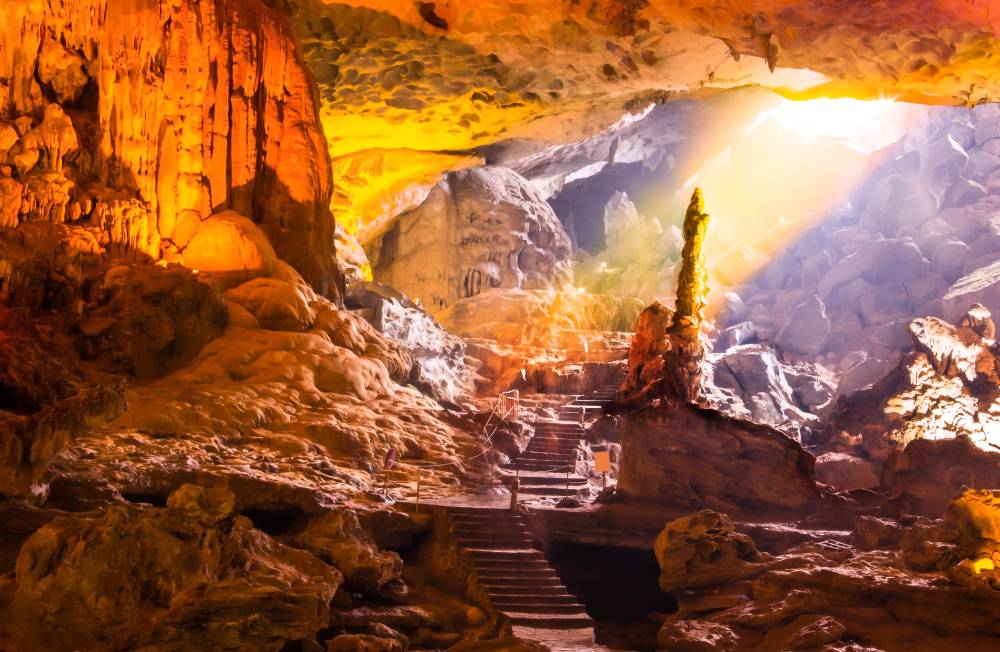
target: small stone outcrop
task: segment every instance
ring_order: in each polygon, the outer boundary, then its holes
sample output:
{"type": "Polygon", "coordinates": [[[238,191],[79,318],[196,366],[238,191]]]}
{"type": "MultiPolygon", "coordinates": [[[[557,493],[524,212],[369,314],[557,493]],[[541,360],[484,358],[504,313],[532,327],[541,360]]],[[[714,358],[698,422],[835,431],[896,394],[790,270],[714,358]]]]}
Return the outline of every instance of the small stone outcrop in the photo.
{"type": "Polygon", "coordinates": [[[693,515],[680,518],[668,523],[658,536],[654,545],[654,552],[660,568],[659,587],[666,592],[707,586],[725,581],[732,581],[758,573],[758,565],[770,558],[759,552],[753,540],[745,534],[737,532],[727,515],[706,509],[693,515]]]}

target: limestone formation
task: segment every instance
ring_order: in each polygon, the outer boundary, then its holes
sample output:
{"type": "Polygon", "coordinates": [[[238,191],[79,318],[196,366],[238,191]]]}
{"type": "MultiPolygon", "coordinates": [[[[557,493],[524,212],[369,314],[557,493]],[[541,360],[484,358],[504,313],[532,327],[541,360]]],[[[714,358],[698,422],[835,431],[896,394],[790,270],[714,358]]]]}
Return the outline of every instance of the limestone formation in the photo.
{"type": "Polygon", "coordinates": [[[205,344],[221,334],[226,327],[227,313],[221,294],[216,287],[204,282],[189,270],[177,265],[162,266],[147,264],[134,266],[118,265],[108,270],[91,304],[84,310],[75,326],[81,352],[86,359],[97,360],[112,371],[146,378],[160,376],[191,361],[205,344]]]}
{"type": "MultiPolygon", "coordinates": [[[[69,3],[65,7],[20,0],[8,8],[7,28],[0,37],[3,51],[20,53],[0,60],[0,118],[15,119],[40,111],[45,118],[21,137],[8,151],[20,183],[28,182],[22,205],[32,219],[75,220],[91,217],[90,210],[109,190],[148,205],[147,216],[115,226],[126,231],[117,241],[143,244],[154,230],[170,254],[174,236],[183,239],[187,223],[230,208],[260,225],[281,257],[297,268],[324,295],[339,297],[340,276],[334,261],[330,165],[317,114],[315,88],[286,19],[258,0],[242,0],[232,3],[186,1],[122,7],[105,1],[69,3]],[[47,92],[68,103],[87,97],[71,115],[46,100],[47,92]],[[57,177],[68,173],[71,191],[53,195],[57,177]],[[86,128],[86,141],[78,142],[76,132],[86,128]]],[[[158,259],[158,246],[143,251],[158,259]]]]}
{"type": "Polygon", "coordinates": [[[53,456],[75,439],[119,416],[127,407],[123,379],[93,372],[87,369],[69,343],[48,329],[43,330],[34,324],[26,310],[0,307],[0,392],[4,398],[0,402],[0,493],[9,496],[26,495],[46,470],[53,456]]]}
{"type": "Polygon", "coordinates": [[[282,544],[256,529],[246,517],[239,515],[236,497],[224,488],[207,489],[185,484],[171,494],[164,509],[117,506],[96,514],[69,516],[52,521],[28,539],[18,560],[12,606],[17,619],[13,638],[25,649],[45,649],[71,640],[108,649],[153,646],[177,649],[253,647],[260,649],[279,649],[289,643],[311,641],[329,619],[329,604],[344,578],[338,571],[308,553],[282,544]]]}
{"type": "Polygon", "coordinates": [[[864,435],[867,454],[878,460],[883,460],[893,447],[901,448],[918,439],[949,439],[959,436],[969,437],[979,448],[990,449],[995,438],[997,415],[1000,409],[995,405],[1000,388],[995,347],[995,327],[989,312],[982,305],[973,305],[956,326],[936,317],[917,318],[909,323],[913,351],[882,379],[867,388],[837,400],[826,429],[828,435],[842,431],[852,435],[864,435]]]}
{"type": "Polygon", "coordinates": [[[660,570],[659,584],[662,590],[667,591],[696,588],[719,583],[724,580],[731,581],[760,572],[753,566],[767,560],[767,556],[759,553],[753,540],[745,534],[737,533],[727,515],[708,510],[703,510],[694,515],[678,519],[667,524],[657,538],[654,547],[660,570]]]}
{"type": "Polygon", "coordinates": [[[637,336],[629,355],[630,372],[620,391],[620,401],[638,405],[659,398],[686,403],[698,401],[701,396],[701,369],[706,353],[706,344],[702,333],[703,313],[708,292],[708,278],[702,251],[710,216],[705,213],[701,191],[696,187],[684,218],[684,245],[681,255],[681,265],[677,281],[676,307],[663,334],[659,331],[665,324],[662,307],[653,306],[636,327],[637,336]]]}
{"type": "Polygon", "coordinates": [[[508,169],[486,167],[448,174],[431,192],[421,205],[401,216],[369,251],[376,280],[396,287],[423,304],[431,314],[436,314],[457,302],[494,289],[518,288],[528,290],[558,287],[569,280],[570,243],[554,212],[523,178],[508,169]]]}
{"type": "Polygon", "coordinates": [[[814,458],[793,439],[774,429],[729,417],[716,411],[683,404],[672,407],[647,408],[625,418],[621,431],[622,453],[618,490],[632,500],[654,501],[659,504],[687,508],[703,506],[730,514],[748,514],[805,513],[815,505],[820,495],[815,486],[814,458]]]}

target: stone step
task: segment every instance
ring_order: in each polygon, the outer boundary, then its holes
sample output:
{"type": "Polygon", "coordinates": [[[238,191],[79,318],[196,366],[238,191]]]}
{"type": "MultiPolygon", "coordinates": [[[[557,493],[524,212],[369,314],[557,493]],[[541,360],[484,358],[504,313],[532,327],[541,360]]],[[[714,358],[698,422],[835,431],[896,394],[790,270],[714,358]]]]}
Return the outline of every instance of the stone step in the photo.
{"type": "Polygon", "coordinates": [[[486,569],[480,570],[476,568],[476,574],[481,582],[488,584],[500,584],[520,582],[522,586],[529,586],[534,582],[539,582],[545,584],[559,583],[559,576],[550,568],[509,568],[498,570],[486,569]]]}
{"type": "Polygon", "coordinates": [[[525,586],[516,585],[510,586],[492,585],[487,589],[487,593],[492,596],[523,595],[529,593],[532,595],[558,598],[564,595],[568,595],[565,588],[560,584],[553,584],[549,585],[525,586]]]}
{"type": "Polygon", "coordinates": [[[522,538],[507,538],[485,536],[481,537],[475,537],[459,538],[459,545],[466,548],[485,549],[525,549],[532,548],[532,540],[526,537],[522,538]]]}
{"type": "Polygon", "coordinates": [[[526,450],[539,449],[557,449],[574,450],[579,447],[582,438],[554,438],[534,437],[529,442],[526,450]]]}
{"type": "Polygon", "coordinates": [[[516,458],[518,462],[556,462],[569,463],[576,460],[576,456],[569,454],[551,453],[539,452],[537,453],[529,453],[523,454],[516,458]]]}
{"type": "Polygon", "coordinates": [[[531,538],[531,533],[526,530],[512,531],[500,529],[482,530],[477,529],[475,530],[453,530],[454,535],[460,542],[470,542],[487,541],[491,539],[508,541],[515,540],[530,542],[531,538]]]}
{"type": "Polygon", "coordinates": [[[469,551],[473,559],[473,563],[498,562],[513,564],[527,563],[537,561],[548,563],[544,558],[541,552],[535,549],[527,550],[490,550],[476,549],[469,551]]]}
{"type": "Polygon", "coordinates": [[[560,615],[556,614],[538,614],[515,612],[508,612],[512,625],[543,629],[572,629],[593,627],[594,621],[585,613],[560,615]]]}
{"type": "Polygon", "coordinates": [[[566,496],[574,496],[581,491],[581,487],[573,488],[558,487],[545,485],[545,486],[524,486],[519,488],[519,495],[557,496],[561,497],[566,496]]]}
{"type": "MultiPolygon", "coordinates": [[[[529,484],[533,485],[546,484],[565,484],[567,475],[558,473],[531,472],[520,474],[519,481],[522,486],[529,484]]],[[[582,485],[587,484],[587,479],[572,473],[569,477],[569,483],[582,485]]],[[[504,481],[509,484],[515,476],[511,475],[504,478],[504,481]]]]}
{"type": "Polygon", "coordinates": [[[573,474],[575,468],[575,464],[552,463],[533,462],[517,465],[510,465],[506,468],[513,469],[517,468],[522,471],[553,472],[559,472],[564,473],[568,471],[573,474]]]}
{"type": "Polygon", "coordinates": [[[525,578],[479,578],[480,583],[487,592],[507,590],[516,590],[520,592],[532,592],[556,589],[560,595],[567,592],[566,587],[557,579],[546,579],[544,580],[536,578],[529,579],[525,578]]]}
{"type": "Polygon", "coordinates": [[[523,560],[513,562],[509,560],[475,560],[474,563],[476,568],[480,570],[500,570],[514,568],[539,569],[549,568],[548,562],[542,558],[537,560],[523,560]]]}
{"type": "Polygon", "coordinates": [[[578,603],[576,597],[568,593],[559,595],[553,594],[538,594],[527,591],[523,593],[508,593],[491,596],[493,602],[495,606],[499,606],[498,603],[504,603],[505,605],[518,604],[528,604],[537,603],[557,605],[577,605],[581,611],[585,608],[578,603]]]}
{"type": "Polygon", "coordinates": [[[501,600],[492,599],[493,604],[497,609],[506,613],[517,612],[540,614],[576,614],[585,612],[585,607],[579,603],[561,604],[548,603],[543,600],[535,600],[528,602],[509,602],[501,600]]]}
{"type": "Polygon", "coordinates": [[[576,458],[568,458],[566,459],[557,459],[519,460],[514,462],[516,468],[523,470],[557,472],[574,474],[576,458]]]}

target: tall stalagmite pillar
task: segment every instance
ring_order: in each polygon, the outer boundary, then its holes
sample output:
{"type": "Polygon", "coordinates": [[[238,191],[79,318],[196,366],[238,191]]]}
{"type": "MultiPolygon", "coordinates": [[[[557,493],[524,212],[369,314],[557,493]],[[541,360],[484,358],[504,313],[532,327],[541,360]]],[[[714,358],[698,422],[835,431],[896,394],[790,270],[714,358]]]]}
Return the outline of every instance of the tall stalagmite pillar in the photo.
{"type": "Polygon", "coordinates": [[[663,392],[666,397],[685,402],[696,402],[700,395],[701,367],[705,354],[705,348],[701,334],[703,315],[708,290],[707,271],[703,257],[703,247],[710,216],[704,212],[704,205],[701,190],[696,187],[686,212],[683,227],[684,242],[676,298],[676,311],[667,333],[671,346],[664,354],[663,392]]]}

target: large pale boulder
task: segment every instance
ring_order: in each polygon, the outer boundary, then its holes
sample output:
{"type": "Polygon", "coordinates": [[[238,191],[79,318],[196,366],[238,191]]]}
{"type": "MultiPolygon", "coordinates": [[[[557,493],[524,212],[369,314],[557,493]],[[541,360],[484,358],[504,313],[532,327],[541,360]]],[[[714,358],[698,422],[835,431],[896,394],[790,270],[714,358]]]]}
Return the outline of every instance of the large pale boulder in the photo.
{"type": "Polygon", "coordinates": [[[439,312],[458,301],[495,288],[535,289],[556,286],[569,279],[570,242],[555,213],[534,188],[520,175],[506,168],[486,167],[450,173],[432,191],[421,205],[401,216],[385,234],[372,245],[369,251],[375,278],[379,281],[398,288],[422,302],[431,313],[439,312]]]}
{"type": "Polygon", "coordinates": [[[831,330],[830,322],[826,314],[824,302],[818,297],[814,296],[796,306],[792,311],[788,319],[775,338],[775,343],[782,348],[792,352],[808,355],[814,355],[820,352],[823,348],[825,341],[831,330]]]}

